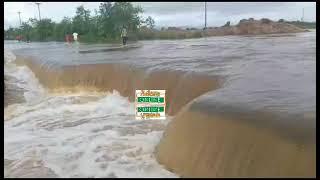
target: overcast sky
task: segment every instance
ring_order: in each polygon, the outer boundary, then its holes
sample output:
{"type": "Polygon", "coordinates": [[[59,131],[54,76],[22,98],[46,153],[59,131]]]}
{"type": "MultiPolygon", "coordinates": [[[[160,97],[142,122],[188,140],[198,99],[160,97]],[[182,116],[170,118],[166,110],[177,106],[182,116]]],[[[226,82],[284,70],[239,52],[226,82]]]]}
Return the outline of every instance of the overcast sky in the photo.
{"type": "MultiPolygon", "coordinates": [[[[277,20],[281,18],[289,20],[300,20],[302,16],[302,11],[304,8],[304,21],[316,21],[316,2],[310,2],[254,2],[250,3],[246,2],[207,2],[207,22],[208,26],[219,26],[224,25],[227,21],[231,21],[231,24],[236,24],[240,19],[253,17],[254,19],[269,18],[273,20],[277,20]]],[[[159,27],[166,26],[185,26],[204,27],[204,3],[198,2],[135,2],[134,5],[139,5],[144,9],[144,13],[140,16],[145,17],[150,15],[155,21],[155,25],[159,27]]],[[[100,2],[44,2],[40,5],[41,17],[44,18],[50,18],[57,22],[61,20],[65,16],[71,17],[75,15],[76,6],[82,5],[86,8],[91,10],[93,15],[94,9],[98,9],[100,2]]],[[[17,12],[21,10],[21,20],[26,21],[30,18],[38,18],[38,12],[37,7],[34,3],[28,2],[4,2],[4,28],[6,29],[10,26],[16,27],[19,23],[19,17],[17,12]]]]}

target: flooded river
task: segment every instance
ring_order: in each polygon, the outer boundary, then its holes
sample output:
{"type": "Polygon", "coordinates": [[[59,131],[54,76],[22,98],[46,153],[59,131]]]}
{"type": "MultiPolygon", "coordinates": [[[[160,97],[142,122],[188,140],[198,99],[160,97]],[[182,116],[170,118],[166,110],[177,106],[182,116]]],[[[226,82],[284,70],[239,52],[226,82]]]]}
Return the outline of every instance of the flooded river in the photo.
{"type": "Polygon", "coordinates": [[[260,117],[256,112],[270,114],[274,117],[272,122],[266,122],[261,118],[249,118],[251,123],[277,129],[288,138],[315,143],[316,79],[316,31],[293,34],[249,36],[232,36],[182,40],[166,40],[140,41],[138,48],[89,53],[78,53],[82,50],[95,49],[114,45],[67,44],[58,42],[36,43],[20,43],[12,41],[4,41],[5,65],[5,75],[11,78],[6,82],[22,89],[24,101],[6,106],[4,114],[4,141],[5,177],[180,177],[166,169],[155,160],[154,151],[171,119],[187,104],[194,110],[209,114],[216,113],[240,116],[260,117]],[[135,120],[134,102],[132,102],[133,90],[140,88],[167,89],[170,109],[166,120],[135,120]],[[15,64],[15,58],[23,61],[15,64]],[[303,126],[302,130],[295,129],[303,126]]]}

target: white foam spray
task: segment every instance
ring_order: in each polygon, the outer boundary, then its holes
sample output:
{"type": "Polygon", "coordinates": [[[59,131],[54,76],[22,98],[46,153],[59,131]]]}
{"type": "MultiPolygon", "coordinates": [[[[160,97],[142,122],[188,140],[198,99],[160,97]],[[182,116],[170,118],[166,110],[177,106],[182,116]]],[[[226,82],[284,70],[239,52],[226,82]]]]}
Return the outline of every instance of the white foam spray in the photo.
{"type": "Polygon", "coordinates": [[[31,71],[25,66],[19,67],[13,64],[14,55],[9,51],[5,51],[5,74],[16,78],[15,82],[17,86],[24,89],[26,102],[19,104],[12,104],[5,108],[4,141],[5,177],[12,177],[176,177],[178,176],[166,170],[155,161],[154,150],[169,120],[135,120],[134,113],[134,104],[129,102],[127,98],[121,96],[115,91],[111,93],[73,94],[49,94],[38,82],[31,71]]]}

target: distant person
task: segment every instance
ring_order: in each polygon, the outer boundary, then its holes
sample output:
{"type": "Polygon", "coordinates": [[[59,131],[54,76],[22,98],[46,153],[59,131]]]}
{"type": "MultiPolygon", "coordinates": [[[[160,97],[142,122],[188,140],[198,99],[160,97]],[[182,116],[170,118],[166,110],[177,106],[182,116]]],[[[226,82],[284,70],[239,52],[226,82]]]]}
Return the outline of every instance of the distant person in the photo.
{"type": "Polygon", "coordinates": [[[26,36],[26,42],[29,43],[30,41],[30,35],[28,33],[26,36]]]}
{"type": "Polygon", "coordinates": [[[70,34],[68,35],[69,39],[69,42],[73,42],[74,41],[73,36],[74,35],[70,34]]]}
{"type": "Polygon", "coordinates": [[[65,36],[65,42],[69,43],[67,42],[69,42],[69,38],[67,33],[65,36]]]}
{"type": "Polygon", "coordinates": [[[121,36],[123,41],[123,45],[126,45],[127,39],[127,31],[125,27],[124,25],[121,33],[121,36]]]}
{"type": "Polygon", "coordinates": [[[78,40],[78,33],[74,32],[73,35],[73,40],[76,41],[78,40]]]}
{"type": "Polygon", "coordinates": [[[65,37],[65,39],[67,43],[71,43],[73,40],[73,38],[71,34],[67,34],[65,37]]]}
{"type": "Polygon", "coordinates": [[[16,35],[16,40],[18,40],[20,42],[22,40],[22,36],[18,35],[17,37],[16,35]]]}

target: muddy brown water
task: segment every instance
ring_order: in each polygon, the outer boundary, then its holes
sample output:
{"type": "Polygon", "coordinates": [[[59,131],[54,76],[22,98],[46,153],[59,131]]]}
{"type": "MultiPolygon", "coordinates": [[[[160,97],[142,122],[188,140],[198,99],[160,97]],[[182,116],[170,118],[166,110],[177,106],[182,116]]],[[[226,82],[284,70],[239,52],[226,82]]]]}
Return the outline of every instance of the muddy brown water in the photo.
{"type": "MultiPolygon", "coordinates": [[[[316,91],[316,36],[315,31],[303,33],[276,35],[212,37],[208,38],[187,40],[169,40],[141,41],[141,47],[122,51],[99,52],[83,54],[78,50],[94,49],[95,45],[80,44],[76,45],[67,45],[63,43],[31,43],[27,45],[22,45],[14,51],[18,58],[18,62],[28,66],[35,74],[42,85],[52,91],[71,91],[86,90],[108,91],[117,90],[121,95],[133,100],[135,89],[166,89],[169,109],[167,113],[176,116],[159,145],[158,161],[174,172],[187,176],[228,176],[247,175],[258,176],[270,173],[275,176],[300,175],[313,175],[315,166],[313,159],[315,155],[316,91]],[[301,166],[289,168],[287,163],[278,166],[283,167],[283,171],[271,168],[276,161],[267,163],[267,157],[272,158],[272,153],[266,156],[254,166],[249,165],[247,170],[241,169],[230,172],[220,170],[232,166],[227,164],[219,166],[197,163],[203,169],[193,170],[197,165],[196,160],[188,160],[188,155],[192,155],[197,139],[187,136],[195,133],[203,140],[202,144],[211,144],[203,137],[210,137],[210,126],[214,130],[214,125],[235,130],[252,132],[252,137],[262,129],[264,134],[257,135],[262,139],[243,140],[243,144],[250,146],[255,142],[264,139],[278,148],[287,148],[291,157],[295,156],[296,152],[293,144],[308,146],[308,153],[300,154],[294,163],[310,164],[311,171],[301,169],[301,173],[291,173],[301,166]],[[270,170],[262,171],[260,164],[266,161],[270,170]],[[187,130],[193,123],[198,124],[198,128],[187,130]],[[174,162],[178,152],[180,160],[174,162]],[[191,140],[183,140],[176,137],[185,137],[191,140]],[[203,129],[207,124],[208,130],[203,129]],[[182,145],[176,147],[177,142],[182,145]],[[186,163],[188,167],[183,168],[186,163]]],[[[199,159],[209,162],[216,161],[221,155],[209,155],[205,152],[204,159],[198,153],[199,159]]],[[[263,145],[258,143],[255,156],[259,156],[267,142],[263,145]]],[[[239,135],[238,142],[250,135],[239,135]]],[[[218,131],[215,136],[223,136],[223,131],[218,131]]],[[[239,147],[237,152],[248,151],[239,147]]],[[[282,152],[275,150],[274,153],[280,156],[282,152]]],[[[208,149],[218,147],[211,145],[208,149]]],[[[230,133],[230,137],[238,136],[230,133]]],[[[227,148],[232,145],[220,147],[227,148]]],[[[101,48],[100,44],[95,48],[101,48]]]]}

